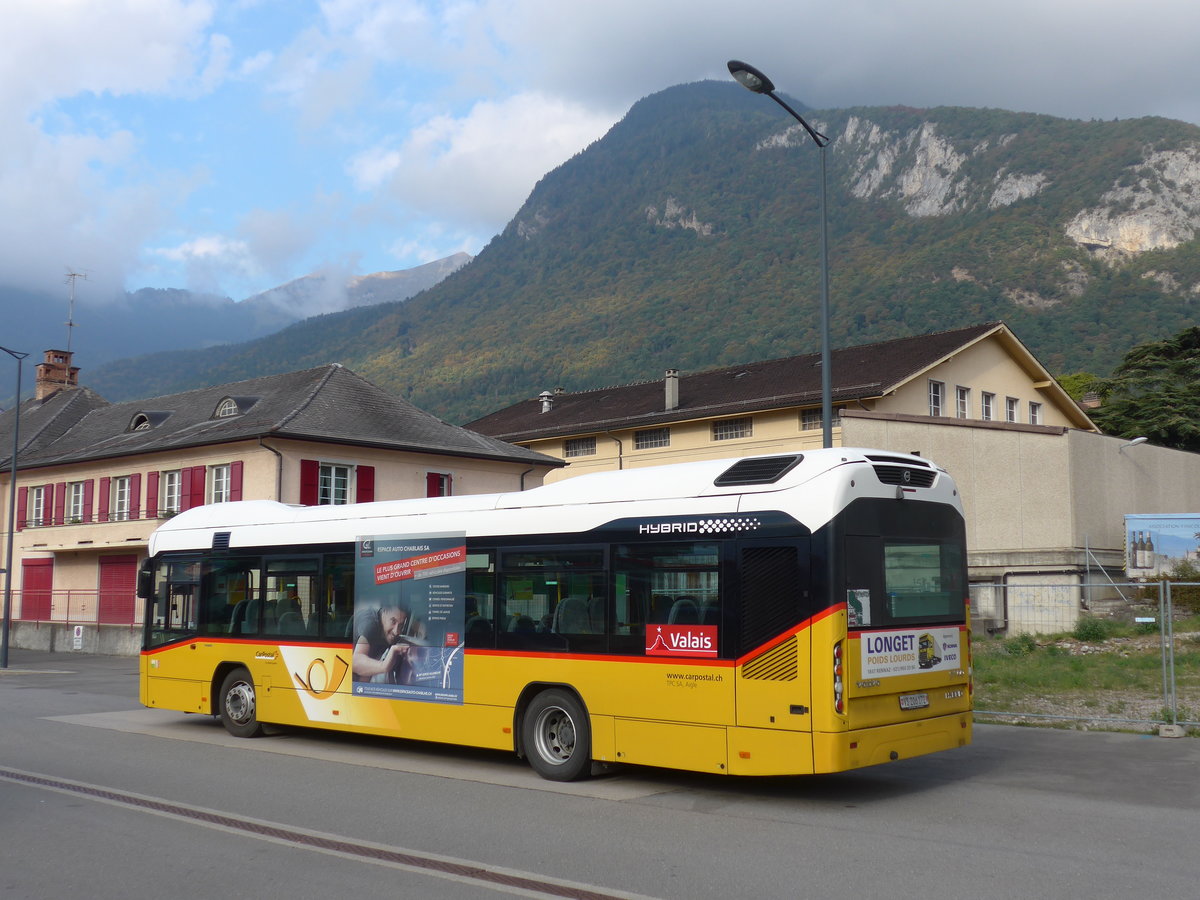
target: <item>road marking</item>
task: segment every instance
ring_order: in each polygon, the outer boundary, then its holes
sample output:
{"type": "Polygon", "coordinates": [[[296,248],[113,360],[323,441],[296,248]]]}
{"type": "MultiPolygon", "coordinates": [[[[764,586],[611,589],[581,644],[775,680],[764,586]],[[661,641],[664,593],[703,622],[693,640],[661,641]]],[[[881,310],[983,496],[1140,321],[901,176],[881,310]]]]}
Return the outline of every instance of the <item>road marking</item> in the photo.
{"type": "Polygon", "coordinates": [[[127,711],[46,717],[49,721],[221,746],[241,751],[262,752],[473,782],[619,802],[673,792],[676,788],[634,772],[614,774],[588,780],[567,783],[547,781],[509,754],[446,746],[435,751],[424,749],[430,745],[394,740],[381,749],[381,738],[359,739],[352,735],[288,730],[251,740],[231,737],[214,717],[143,708],[127,711]]]}
{"type": "Polygon", "coordinates": [[[533,898],[573,898],[577,900],[654,900],[646,896],[557,879],[525,871],[492,866],[470,860],[367,842],[338,835],[296,828],[279,823],[228,814],[223,812],[37,773],[0,767],[0,779],[32,787],[90,799],[128,809],[151,813],[217,830],[249,836],[280,845],[292,846],[453,881],[485,886],[502,892],[533,898]]]}

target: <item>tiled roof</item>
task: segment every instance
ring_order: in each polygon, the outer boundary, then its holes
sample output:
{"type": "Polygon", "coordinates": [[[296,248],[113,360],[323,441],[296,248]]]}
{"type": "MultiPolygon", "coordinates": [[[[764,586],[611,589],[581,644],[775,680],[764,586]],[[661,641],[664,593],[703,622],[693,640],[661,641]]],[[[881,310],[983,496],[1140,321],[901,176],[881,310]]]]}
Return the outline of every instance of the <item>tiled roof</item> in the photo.
{"type": "MultiPolygon", "coordinates": [[[[679,376],[679,407],[666,411],[663,380],[553,395],[551,411],[543,412],[540,399],[526,400],[468,423],[465,427],[506,440],[517,441],[602,431],[612,428],[643,427],[712,416],[731,415],[784,407],[820,405],[821,398],[820,354],[806,354],[679,376]]],[[[832,398],[835,403],[881,396],[969,344],[1005,326],[996,322],[967,328],[840,349],[831,351],[832,398]]]]}
{"type": "MultiPolygon", "coordinates": [[[[555,465],[561,461],[443,422],[337,364],[142,400],[102,406],[89,410],[51,442],[42,441],[21,453],[22,468],[139,454],[267,437],[281,437],[438,454],[555,465]],[[236,400],[239,415],[214,417],[217,408],[226,397],[236,400]],[[150,427],[134,429],[135,422],[145,419],[150,427]]],[[[21,429],[25,434],[26,420],[23,406],[21,429]]],[[[84,391],[64,391],[56,397],[84,391]]]]}
{"type": "MultiPolygon", "coordinates": [[[[43,400],[29,399],[21,403],[18,456],[23,460],[28,454],[37,452],[51,445],[84,417],[93,411],[108,406],[108,401],[86,387],[60,391],[43,400]]],[[[13,429],[16,422],[15,407],[0,413],[0,469],[7,470],[11,465],[13,442],[13,429]]]]}

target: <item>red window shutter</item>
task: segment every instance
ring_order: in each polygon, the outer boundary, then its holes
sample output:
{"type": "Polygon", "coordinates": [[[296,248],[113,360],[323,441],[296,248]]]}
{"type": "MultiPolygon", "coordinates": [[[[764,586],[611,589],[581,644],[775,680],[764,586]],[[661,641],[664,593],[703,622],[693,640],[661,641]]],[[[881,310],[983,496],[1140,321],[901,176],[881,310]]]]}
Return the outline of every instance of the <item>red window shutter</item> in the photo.
{"type": "Polygon", "coordinates": [[[129,500],[129,519],[134,520],[139,519],[141,491],[141,473],[135,473],[130,475],[129,500]]]}
{"type": "Polygon", "coordinates": [[[181,470],[181,488],[180,511],[187,510],[204,504],[205,479],[206,469],[202,466],[197,467],[187,467],[181,470]]]}
{"type": "Polygon", "coordinates": [[[18,499],[16,523],[16,530],[23,530],[26,524],[28,515],[28,486],[21,486],[18,490],[18,499]]]}
{"type": "Polygon", "coordinates": [[[67,484],[63,482],[55,484],[55,498],[53,524],[57,525],[61,525],[65,523],[67,484]]]}
{"type": "Polygon", "coordinates": [[[160,473],[157,471],[147,473],[146,503],[146,518],[157,518],[158,512],[159,486],[160,473]]]}
{"type": "Polygon", "coordinates": [[[84,523],[89,523],[93,521],[93,517],[95,484],[95,479],[88,479],[84,484],[84,496],[83,519],[84,523]]]}
{"type": "Polygon", "coordinates": [[[239,501],[243,499],[243,474],[244,462],[239,460],[231,462],[230,467],[230,472],[229,499],[232,501],[239,501]]]}
{"type": "Polygon", "coordinates": [[[355,473],[356,481],[356,502],[372,502],[375,498],[375,466],[358,465],[355,473]]]}
{"type": "Polygon", "coordinates": [[[319,462],[315,460],[309,460],[301,459],[300,464],[300,504],[317,506],[319,495],[319,462]]]}
{"type": "Polygon", "coordinates": [[[192,468],[193,476],[193,498],[192,507],[204,505],[207,501],[206,492],[206,484],[207,466],[197,466],[192,468]]]}
{"type": "Polygon", "coordinates": [[[427,497],[436,497],[441,495],[441,477],[439,473],[427,472],[427,497]]]}
{"type": "Polygon", "coordinates": [[[98,500],[98,510],[97,521],[101,522],[105,522],[109,521],[109,514],[111,491],[111,477],[102,477],[100,480],[100,492],[98,500]]]}

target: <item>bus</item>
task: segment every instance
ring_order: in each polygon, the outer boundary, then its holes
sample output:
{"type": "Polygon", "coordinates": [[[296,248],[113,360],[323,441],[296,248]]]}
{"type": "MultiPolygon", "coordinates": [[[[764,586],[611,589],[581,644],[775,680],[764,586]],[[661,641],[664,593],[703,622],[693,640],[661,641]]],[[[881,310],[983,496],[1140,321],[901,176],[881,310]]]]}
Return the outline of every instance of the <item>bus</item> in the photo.
{"type": "Polygon", "coordinates": [[[886,451],[838,448],[587,474],[521,492],[306,507],[267,501],[226,502],[186,510],[156,529],[137,586],[146,605],[139,699],[148,707],[218,716],[235,736],[258,736],[265,725],[310,727],[513,751],[547,779],[569,782],[622,763],[731,775],[782,775],[838,772],[965,746],[972,733],[967,570],[962,505],[952,476],[925,457],[886,451]]]}

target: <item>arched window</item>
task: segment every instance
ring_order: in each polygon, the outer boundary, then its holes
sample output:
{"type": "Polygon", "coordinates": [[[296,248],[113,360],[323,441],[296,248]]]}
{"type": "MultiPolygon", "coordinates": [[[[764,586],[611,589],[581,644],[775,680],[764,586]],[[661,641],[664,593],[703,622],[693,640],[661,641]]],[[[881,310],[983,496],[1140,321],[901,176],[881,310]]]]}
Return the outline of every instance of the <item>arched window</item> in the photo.
{"type": "Polygon", "coordinates": [[[236,401],[231,398],[224,398],[218,405],[213,415],[214,418],[219,418],[235,416],[239,414],[240,410],[236,401]]]}

